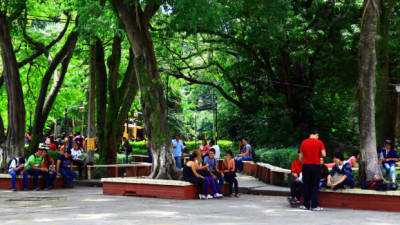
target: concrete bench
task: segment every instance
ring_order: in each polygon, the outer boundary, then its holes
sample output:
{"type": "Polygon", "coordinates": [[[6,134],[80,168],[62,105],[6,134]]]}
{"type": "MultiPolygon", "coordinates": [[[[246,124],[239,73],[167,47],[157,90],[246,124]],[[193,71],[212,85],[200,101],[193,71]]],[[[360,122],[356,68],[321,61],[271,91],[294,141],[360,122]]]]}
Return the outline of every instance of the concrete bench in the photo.
{"type": "MultiPolygon", "coordinates": [[[[11,189],[11,175],[9,174],[0,174],[0,189],[11,189]]],[[[18,175],[16,178],[16,182],[15,186],[17,190],[22,190],[23,188],[23,177],[22,175],[18,175]]],[[[54,188],[60,188],[63,186],[64,182],[64,180],[62,176],[60,175],[59,174],[54,182],[54,188]]],[[[33,176],[28,176],[28,189],[32,189],[34,188],[33,185],[34,183],[33,176]]],[[[38,180],[38,184],[41,188],[44,184],[43,177],[41,176],[39,176],[38,180]]]]}
{"type": "Polygon", "coordinates": [[[119,177],[123,176],[123,175],[119,173],[119,169],[122,168],[124,169],[126,178],[127,177],[133,177],[146,176],[150,175],[151,171],[152,164],[150,163],[145,163],[141,162],[143,163],[125,164],[121,164],[99,165],[88,165],[87,168],[88,180],[92,179],[92,172],[93,168],[106,168],[106,177],[119,177]]]}
{"type": "Polygon", "coordinates": [[[282,186],[285,182],[285,176],[290,175],[291,171],[287,169],[285,169],[278,167],[265,163],[256,163],[249,161],[244,161],[243,163],[245,169],[244,170],[246,174],[253,176],[266,183],[274,185],[282,186]]]}
{"type": "MultiPolygon", "coordinates": [[[[151,197],[159,198],[176,199],[197,199],[200,192],[200,187],[189,182],[184,181],[172,180],[151,179],[139,178],[102,178],[101,181],[103,185],[103,194],[112,195],[130,196],[151,197]]],[[[222,192],[225,194],[227,194],[229,190],[228,184],[224,184],[222,192]]]]}
{"type": "Polygon", "coordinates": [[[355,188],[353,189],[340,189],[334,191],[330,189],[321,189],[319,193],[318,201],[320,206],[325,207],[338,208],[357,209],[368,210],[387,211],[400,212],[400,191],[383,191],[367,190],[355,188]]]}

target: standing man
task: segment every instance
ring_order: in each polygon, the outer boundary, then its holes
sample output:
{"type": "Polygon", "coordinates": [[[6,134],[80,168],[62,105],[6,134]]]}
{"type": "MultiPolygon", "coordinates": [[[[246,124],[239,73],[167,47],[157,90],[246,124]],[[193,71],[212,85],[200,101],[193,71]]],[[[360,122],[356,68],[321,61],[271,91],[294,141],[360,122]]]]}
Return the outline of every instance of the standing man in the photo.
{"type": "Polygon", "coordinates": [[[215,158],[218,159],[220,158],[220,147],[217,145],[215,145],[215,141],[214,140],[210,140],[210,148],[211,146],[210,150],[213,149],[215,150],[215,158]]]}
{"type": "Polygon", "coordinates": [[[172,140],[172,141],[174,156],[176,163],[177,168],[180,169],[182,168],[182,150],[184,147],[182,140],[180,140],[180,136],[179,135],[175,135],[175,139],[172,140]]]}
{"type": "Polygon", "coordinates": [[[315,129],[310,132],[310,137],[302,142],[300,149],[300,160],[303,165],[302,173],[303,177],[304,193],[304,204],[299,208],[306,209],[310,209],[310,206],[312,211],[319,211],[324,210],[320,207],[318,207],[318,189],[320,180],[321,172],[321,157],[326,157],[326,151],[323,142],[319,140],[319,132],[315,129]]]}

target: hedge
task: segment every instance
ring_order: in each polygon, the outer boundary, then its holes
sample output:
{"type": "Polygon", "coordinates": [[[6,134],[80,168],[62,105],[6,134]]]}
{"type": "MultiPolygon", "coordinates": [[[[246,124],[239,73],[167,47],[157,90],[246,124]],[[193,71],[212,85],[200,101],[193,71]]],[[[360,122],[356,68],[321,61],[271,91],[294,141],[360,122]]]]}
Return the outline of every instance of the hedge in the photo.
{"type": "Polygon", "coordinates": [[[291,162],[297,158],[298,158],[298,149],[293,147],[293,148],[271,149],[264,148],[256,149],[255,151],[256,157],[256,161],[259,161],[283,168],[290,169],[291,167],[291,162]]]}

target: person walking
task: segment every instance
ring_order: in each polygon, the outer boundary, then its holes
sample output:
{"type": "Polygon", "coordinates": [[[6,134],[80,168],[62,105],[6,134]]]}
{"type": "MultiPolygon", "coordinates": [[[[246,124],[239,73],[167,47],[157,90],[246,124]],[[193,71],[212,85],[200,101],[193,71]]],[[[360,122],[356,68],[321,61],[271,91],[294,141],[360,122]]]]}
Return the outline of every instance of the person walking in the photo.
{"type": "Polygon", "coordinates": [[[299,208],[315,211],[319,211],[324,210],[320,207],[318,207],[318,190],[321,174],[321,157],[326,157],[326,150],[323,142],[319,140],[319,132],[315,129],[310,132],[310,135],[308,139],[304,140],[301,144],[299,152],[300,160],[303,165],[302,173],[303,177],[304,193],[304,203],[299,208]]]}

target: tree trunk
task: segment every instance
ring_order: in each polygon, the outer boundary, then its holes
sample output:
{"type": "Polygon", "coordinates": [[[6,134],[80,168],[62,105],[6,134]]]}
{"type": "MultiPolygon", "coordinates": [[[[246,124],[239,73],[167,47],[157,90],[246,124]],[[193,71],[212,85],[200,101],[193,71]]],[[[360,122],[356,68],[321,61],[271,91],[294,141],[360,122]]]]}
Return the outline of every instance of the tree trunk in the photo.
{"type": "Polygon", "coordinates": [[[377,80],[376,118],[377,122],[377,142],[380,146],[386,138],[392,140],[395,138],[395,126],[393,122],[395,119],[395,115],[396,109],[393,100],[395,98],[393,88],[390,84],[390,51],[389,45],[390,39],[390,22],[392,18],[392,13],[394,5],[394,0],[387,1],[383,0],[380,0],[379,4],[380,8],[380,12],[378,24],[378,34],[380,37],[377,42],[377,53],[378,57],[377,80]]]}
{"type": "MultiPolygon", "coordinates": [[[[89,57],[90,63],[89,61],[90,67],[90,71],[89,92],[88,113],[88,127],[87,132],[88,130],[87,137],[90,138],[95,138],[95,96],[96,98],[95,91],[95,66],[94,68],[95,62],[96,52],[96,48],[95,44],[91,44],[90,47],[90,53],[89,57]]],[[[93,164],[94,162],[94,149],[88,149],[87,152],[87,156],[86,160],[88,164],[93,164]]]]}
{"type": "Polygon", "coordinates": [[[376,72],[376,58],[375,45],[377,29],[378,9],[377,0],[364,0],[364,11],[361,26],[361,30],[359,44],[359,77],[358,90],[359,112],[360,145],[361,158],[360,165],[360,181],[372,180],[383,177],[382,176],[378,163],[376,143],[375,124],[375,110],[376,72]]]}
{"type": "Polygon", "coordinates": [[[49,66],[42,80],[41,87],[36,106],[35,112],[34,123],[32,131],[32,140],[29,146],[29,153],[33,153],[38,146],[41,138],[43,134],[43,130],[49,114],[56,98],[59,92],[64,79],[71,59],[75,48],[78,36],[77,32],[71,32],[66,42],[60,51],[59,51],[53,60],[50,55],[46,56],[49,58],[49,66]],[[54,82],[47,96],[47,91],[49,87],[50,80],[55,73],[56,75],[54,77],[54,82]],[[57,68],[60,63],[61,65],[61,70],[59,75],[58,75],[57,68]]]}
{"type": "Polygon", "coordinates": [[[7,163],[12,157],[23,156],[24,152],[24,148],[25,120],[26,114],[24,105],[23,92],[15,54],[13,48],[7,22],[6,16],[4,12],[0,12],[0,46],[3,64],[3,72],[8,98],[8,125],[6,138],[1,148],[3,149],[2,154],[3,162],[1,166],[3,170],[7,168],[7,163]]]}
{"type": "Polygon", "coordinates": [[[179,173],[177,169],[173,155],[166,112],[166,106],[161,79],[158,70],[152,40],[148,30],[149,26],[149,20],[154,13],[158,10],[159,5],[148,4],[143,12],[139,2],[134,5],[128,5],[122,0],[111,0],[112,5],[123,24],[128,36],[130,44],[135,56],[135,65],[136,75],[141,93],[144,120],[146,124],[146,129],[149,139],[150,147],[153,157],[153,165],[150,177],[158,179],[173,179],[178,177],[179,173]]]}

